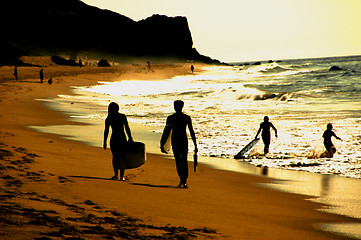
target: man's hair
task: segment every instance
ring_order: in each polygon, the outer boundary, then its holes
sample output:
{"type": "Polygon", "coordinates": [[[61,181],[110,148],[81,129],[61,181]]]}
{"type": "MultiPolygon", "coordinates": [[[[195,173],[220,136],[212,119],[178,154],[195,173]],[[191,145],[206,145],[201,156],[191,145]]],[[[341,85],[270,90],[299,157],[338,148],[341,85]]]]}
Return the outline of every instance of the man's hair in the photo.
{"type": "Polygon", "coordinates": [[[184,106],[184,102],[180,100],[176,100],[175,102],[174,100],[174,108],[176,112],[181,112],[184,106]]]}

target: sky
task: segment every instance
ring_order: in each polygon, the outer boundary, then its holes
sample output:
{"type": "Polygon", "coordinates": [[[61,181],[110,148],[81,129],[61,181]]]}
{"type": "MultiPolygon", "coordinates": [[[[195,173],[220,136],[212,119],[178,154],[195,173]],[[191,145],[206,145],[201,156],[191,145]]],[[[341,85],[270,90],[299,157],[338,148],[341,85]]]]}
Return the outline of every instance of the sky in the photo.
{"type": "Polygon", "coordinates": [[[194,44],[199,53],[224,62],[239,62],[248,61],[322,57],[357,55],[361,55],[361,0],[216,0],[86,0],[82,0],[86,4],[113,11],[126,16],[136,21],[158,14],[170,16],[183,16],[187,17],[194,44]]]}

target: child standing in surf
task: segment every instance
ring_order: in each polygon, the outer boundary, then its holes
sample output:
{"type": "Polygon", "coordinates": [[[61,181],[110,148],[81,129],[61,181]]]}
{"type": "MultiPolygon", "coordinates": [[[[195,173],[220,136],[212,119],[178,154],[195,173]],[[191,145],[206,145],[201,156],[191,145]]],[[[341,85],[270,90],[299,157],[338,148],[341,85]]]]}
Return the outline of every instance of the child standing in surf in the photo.
{"type": "Polygon", "coordinates": [[[272,127],[275,132],[275,136],[278,137],[277,132],[277,130],[271,122],[269,122],[269,117],[267,116],[264,117],[264,123],[263,121],[260,125],[260,127],[255,137],[256,139],[261,131],[262,131],[262,139],[264,143],[264,154],[265,156],[268,152],[269,154],[269,149],[271,138],[270,128],[272,127]]]}
{"type": "Polygon", "coordinates": [[[327,126],[327,130],[323,133],[324,142],[324,146],[331,156],[331,158],[336,151],[336,149],[333,144],[331,139],[333,135],[336,139],[343,141],[342,140],[342,139],[337,136],[336,135],[332,130],[333,128],[332,124],[329,123],[327,126]]]}

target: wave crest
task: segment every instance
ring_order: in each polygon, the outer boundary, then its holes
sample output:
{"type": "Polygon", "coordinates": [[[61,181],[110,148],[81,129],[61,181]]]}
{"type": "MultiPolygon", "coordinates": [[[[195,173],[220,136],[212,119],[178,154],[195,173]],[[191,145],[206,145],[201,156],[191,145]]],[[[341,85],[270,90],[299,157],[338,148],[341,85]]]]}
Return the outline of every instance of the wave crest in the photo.
{"type": "Polygon", "coordinates": [[[249,99],[256,101],[270,100],[281,101],[289,101],[293,94],[289,93],[260,93],[258,94],[253,95],[247,94],[243,94],[239,96],[238,96],[237,100],[251,100],[249,99]]]}
{"type": "Polygon", "coordinates": [[[260,70],[260,72],[265,73],[278,73],[286,71],[290,70],[289,69],[282,67],[276,64],[272,64],[268,66],[264,69],[262,70],[260,70]]]}

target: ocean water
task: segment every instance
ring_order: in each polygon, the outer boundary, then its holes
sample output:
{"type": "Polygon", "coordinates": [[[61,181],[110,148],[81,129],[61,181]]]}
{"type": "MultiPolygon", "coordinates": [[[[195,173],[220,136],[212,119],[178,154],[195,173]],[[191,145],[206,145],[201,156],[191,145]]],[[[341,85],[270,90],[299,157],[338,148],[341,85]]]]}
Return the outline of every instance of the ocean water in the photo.
{"type": "MultiPolygon", "coordinates": [[[[205,164],[220,169],[260,175],[266,174],[274,180],[266,186],[280,190],[312,196],[311,200],[329,205],[321,210],[361,219],[361,127],[361,56],[331,58],[287,60],[274,63],[263,63],[259,65],[206,67],[202,72],[166,79],[147,81],[138,80],[103,82],[100,76],[99,85],[78,87],[74,87],[71,95],[63,95],[50,99],[39,99],[49,107],[67,114],[72,121],[86,123],[86,125],[30,126],[35,130],[57,134],[95,146],[102,147],[103,133],[108,104],[114,100],[120,105],[120,112],[127,115],[135,140],[146,142],[147,151],[160,154],[159,141],[167,116],[173,113],[173,101],[179,99],[185,102],[184,112],[191,116],[197,137],[200,161],[205,164]],[[254,138],[264,116],[268,116],[279,132],[276,139],[273,131],[269,155],[263,156],[263,144],[261,140],[242,160],[234,160],[233,156],[254,138]],[[325,152],[322,135],[328,123],[332,123],[337,136],[341,137],[342,141],[332,139],[338,151],[333,158],[322,158],[321,154],[325,152]],[[328,70],[335,65],[341,67],[342,71],[332,71],[328,70]]],[[[318,228],[361,239],[361,224],[320,224],[318,228]]],[[[190,155],[193,148],[190,140],[190,155]]]]}
{"type": "MultiPolygon", "coordinates": [[[[109,82],[99,81],[99,85],[73,88],[73,95],[61,95],[56,101],[58,105],[56,108],[64,108],[73,118],[93,124],[99,124],[99,120],[104,120],[107,114],[106,110],[109,102],[114,101],[120,105],[120,112],[125,113],[131,123],[153,128],[153,133],[158,137],[162,130],[167,116],[174,112],[173,101],[179,99],[185,102],[184,112],[191,116],[198,140],[199,154],[206,157],[231,158],[255,136],[264,116],[268,116],[278,131],[278,138],[275,139],[273,131],[269,155],[264,156],[262,140],[252,149],[243,161],[258,166],[340,175],[355,178],[361,178],[361,56],[331,58],[287,60],[259,65],[207,67],[201,73],[175,77],[171,79],[148,81],[137,80],[109,82]],[[337,136],[341,137],[342,141],[333,139],[337,152],[333,158],[321,158],[324,151],[322,134],[328,123],[332,123],[337,136]],[[335,65],[341,67],[342,71],[329,71],[330,67],[335,65]]],[[[190,153],[193,147],[190,142],[190,153]]]]}

